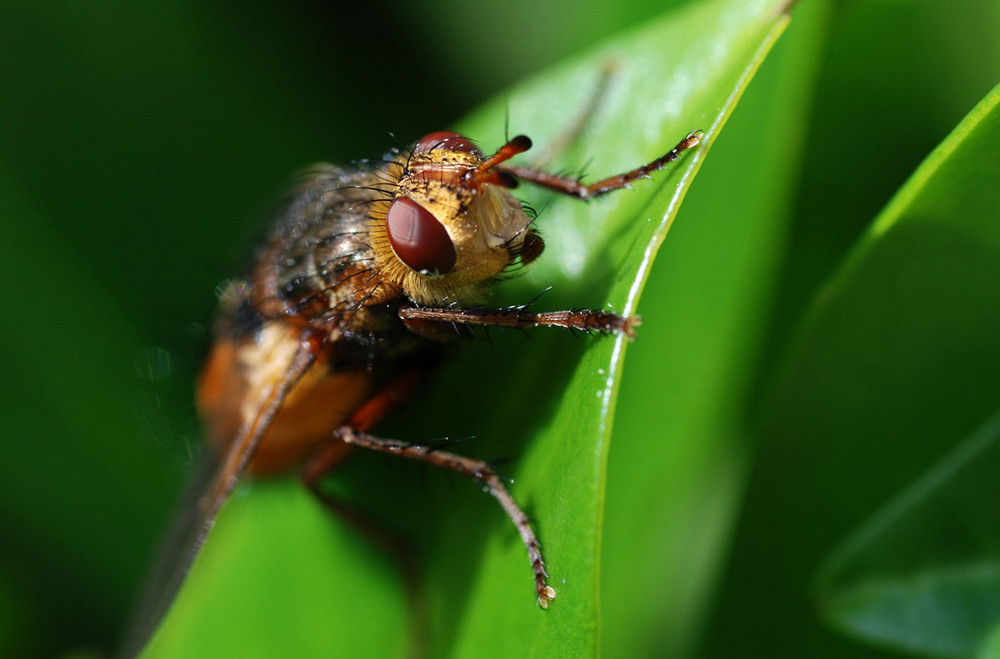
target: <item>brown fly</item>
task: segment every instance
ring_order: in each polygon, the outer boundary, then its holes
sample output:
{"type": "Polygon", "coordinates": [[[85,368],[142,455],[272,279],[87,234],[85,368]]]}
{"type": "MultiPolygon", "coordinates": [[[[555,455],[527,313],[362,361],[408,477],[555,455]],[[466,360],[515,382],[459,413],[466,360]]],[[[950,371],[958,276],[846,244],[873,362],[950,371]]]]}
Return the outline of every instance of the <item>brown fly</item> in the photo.
{"type": "Polygon", "coordinates": [[[632,336],[637,319],[597,310],[536,312],[528,306],[492,308],[482,306],[487,290],[507,268],[534,261],[545,245],[512,189],[522,180],[584,201],[623,188],[672,162],[701,141],[701,131],[692,132],[662,157],[628,172],[590,184],[531,168],[509,165],[508,160],[532,147],[528,137],[519,134],[488,156],[463,135],[444,131],[427,134],[407,151],[393,151],[382,161],[353,168],[324,165],[313,171],[285,205],[245,279],[233,282],[224,291],[213,345],[199,382],[197,400],[207,434],[220,459],[186,532],[179,535],[180,569],[161,578],[159,599],[145,615],[155,620],[165,611],[218,514],[243,474],[266,475],[301,467],[304,483],[333,509],[340,509],[316,484],[355,445],[457,471],[481,483],[509,515],[527,550],[538,605],[545,609],[554,598],[536,532],[489,463],[420,444],[382,438],[369,432],[378,421],[413,393],[437,357],[440,347],[464,335],[474,326],[522,328],[549,326],[632,336]]]}

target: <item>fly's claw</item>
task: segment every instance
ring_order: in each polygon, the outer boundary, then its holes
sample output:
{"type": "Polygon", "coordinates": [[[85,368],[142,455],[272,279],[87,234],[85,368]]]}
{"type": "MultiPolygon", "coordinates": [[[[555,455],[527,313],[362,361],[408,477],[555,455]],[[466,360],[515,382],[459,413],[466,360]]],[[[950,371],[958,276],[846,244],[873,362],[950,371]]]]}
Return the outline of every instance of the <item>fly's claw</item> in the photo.
{"type": "Polygon", "coordinates": [[[545,584],[543,588],[538,589],[538,599],[537,599],[539,607],[543,609],[547,609],[551,601],[555,599],[556,595],[555,589],[545,584]]]}

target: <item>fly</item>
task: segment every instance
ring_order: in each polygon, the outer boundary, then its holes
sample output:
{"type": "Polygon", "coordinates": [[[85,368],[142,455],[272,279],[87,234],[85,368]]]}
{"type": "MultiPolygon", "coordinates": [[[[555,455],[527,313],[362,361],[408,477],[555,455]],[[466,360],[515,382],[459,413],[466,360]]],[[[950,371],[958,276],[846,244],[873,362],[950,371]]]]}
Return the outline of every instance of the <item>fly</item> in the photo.
{"type": "Polygon", "coordinates": [[[422,384],[444,345],[468,333],[475,326],[521,328],[548,326],[632,336],[639,319],[598,310],[536,312],[527,305],[507,308],[481,307],[490,287],[508,267],[532,263],[546,246],[513,191],[522,181],[585,201],[626,187],[660,169],[700,142],[703,132],[693,131],[662,157],[633,170],[592,183],[507,163],[531,147],[530,138],[519,134],[488,156],[469,139],[455,132],[439,131],[423,136],[409,151],[392,151],[381,161],[352,168],[325,165],[315,169],[292,195],[256,254],[250,273],[223,291],[212,347],[198,384],[197,405],[219,463],[181,540],[182,567],[170,576],[154,617],[164,613],[219,512],[243,474],[272,475],[300,467],[304,483],[330,508],[340,508],[317,484],[355,446],[455,470],[479,482],[500,504],[522,539],[530,561],[536,601],[544,610],[555,597],[532,524],[489,463],[423,445],[378,437],[369,431],[422,384]]]}

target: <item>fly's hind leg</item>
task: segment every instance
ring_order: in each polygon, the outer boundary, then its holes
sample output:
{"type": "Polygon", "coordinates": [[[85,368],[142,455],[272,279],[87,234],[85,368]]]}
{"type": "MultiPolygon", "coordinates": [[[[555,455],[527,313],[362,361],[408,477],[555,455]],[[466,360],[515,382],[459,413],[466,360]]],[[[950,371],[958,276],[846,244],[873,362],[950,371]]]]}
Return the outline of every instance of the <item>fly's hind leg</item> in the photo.
{"type": "Polygon", "coordinates": [[[547,584],[548,576],[538,540],[527,516],[509,493],[501,480],[489,463],[444,451],[432,447],[381,438],[345,426],[336,432],[345,443],[449,469],[465,475],[480,483],[500,504],[515,525],[527,550],[533,571],[538,605],[544,609],[556,596],[555,590],[547,584]]]}
{"type": "MultiPolygon", "coordinates": [[[[344,427],[364,431],[368,430],[388,414],[411,397],[416,389],[426,378],[427,373],[425,369],[414,368],[401,372],[391,380],[352,414],[344,427]]],[[[325,504],[334,509],[337,514],[343,514],[344,506],[338,502],[331,505],[328,496],[320,488],[320,483],[323,477],[331,472],[346,458],[350,451],[350,447],[338,438],[339,429],[330,440],[325,443],[311,456],[302,469],[301,476],[303,483],[325,504]]]]}
{"type": "Polygon", "coordinates": [[[321,488],[320,480],[341,462],[351,448],[339,440],[330,444],[340,444],[341,450],[321,451],[304,466],[302,473],[302,480],[319,502],[337,518],[347,523],[383,550],[397,567],[401,576],[406,598],[409,647],[407,657],[418,658],[426,656],[429,643],[428,634],[429,624],[426,601],[418,571],[413,546],[403,537],[362,512],[345,503],[321,488]]]}
{"type": "MultiPolygon", "coordinates": [[[[327,492],[321,486],[323,478],[341,464],[351,451],[351,446],[341,440],[342,427],[306,461],[300,474],[301,480],[319,501],[338,518],[345,521],[379,546],[392,558],[402,575],[409,613],[408,617],[411,657],[425,656],[428,645],[427,632],[429,628],[425,598],[420,582],[413,547],[406,539],[327,492]]],[[[414,390],[427,377],[424,369],[413,369],[401,372],[355,412],[344,427],[369,428],[411,396],[414,390]]]]}

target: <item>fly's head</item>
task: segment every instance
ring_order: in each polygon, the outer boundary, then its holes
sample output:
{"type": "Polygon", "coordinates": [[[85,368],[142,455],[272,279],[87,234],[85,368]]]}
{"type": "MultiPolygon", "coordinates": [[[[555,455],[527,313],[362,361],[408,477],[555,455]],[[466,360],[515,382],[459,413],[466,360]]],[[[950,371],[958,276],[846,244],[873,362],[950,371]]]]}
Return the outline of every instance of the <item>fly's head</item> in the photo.
{"type": "Polygon", "coordinates": [[[494,155],[486,156],[468,139],[453,132],[439,131],[426,136],[417,142],[402,169],[391,200],[380,203],[372,212],[372,241],[377,267],[382,280],[418,304],[428,305],[475,297],[482,285],[494,278],[520,258],[525,263],[541,254],[543,243],[531,228],[531,219],[510,191],[517,186],[517,179],[497,166],[531,147],[531,141],[525,136],[515,137],[494,155]]]}

